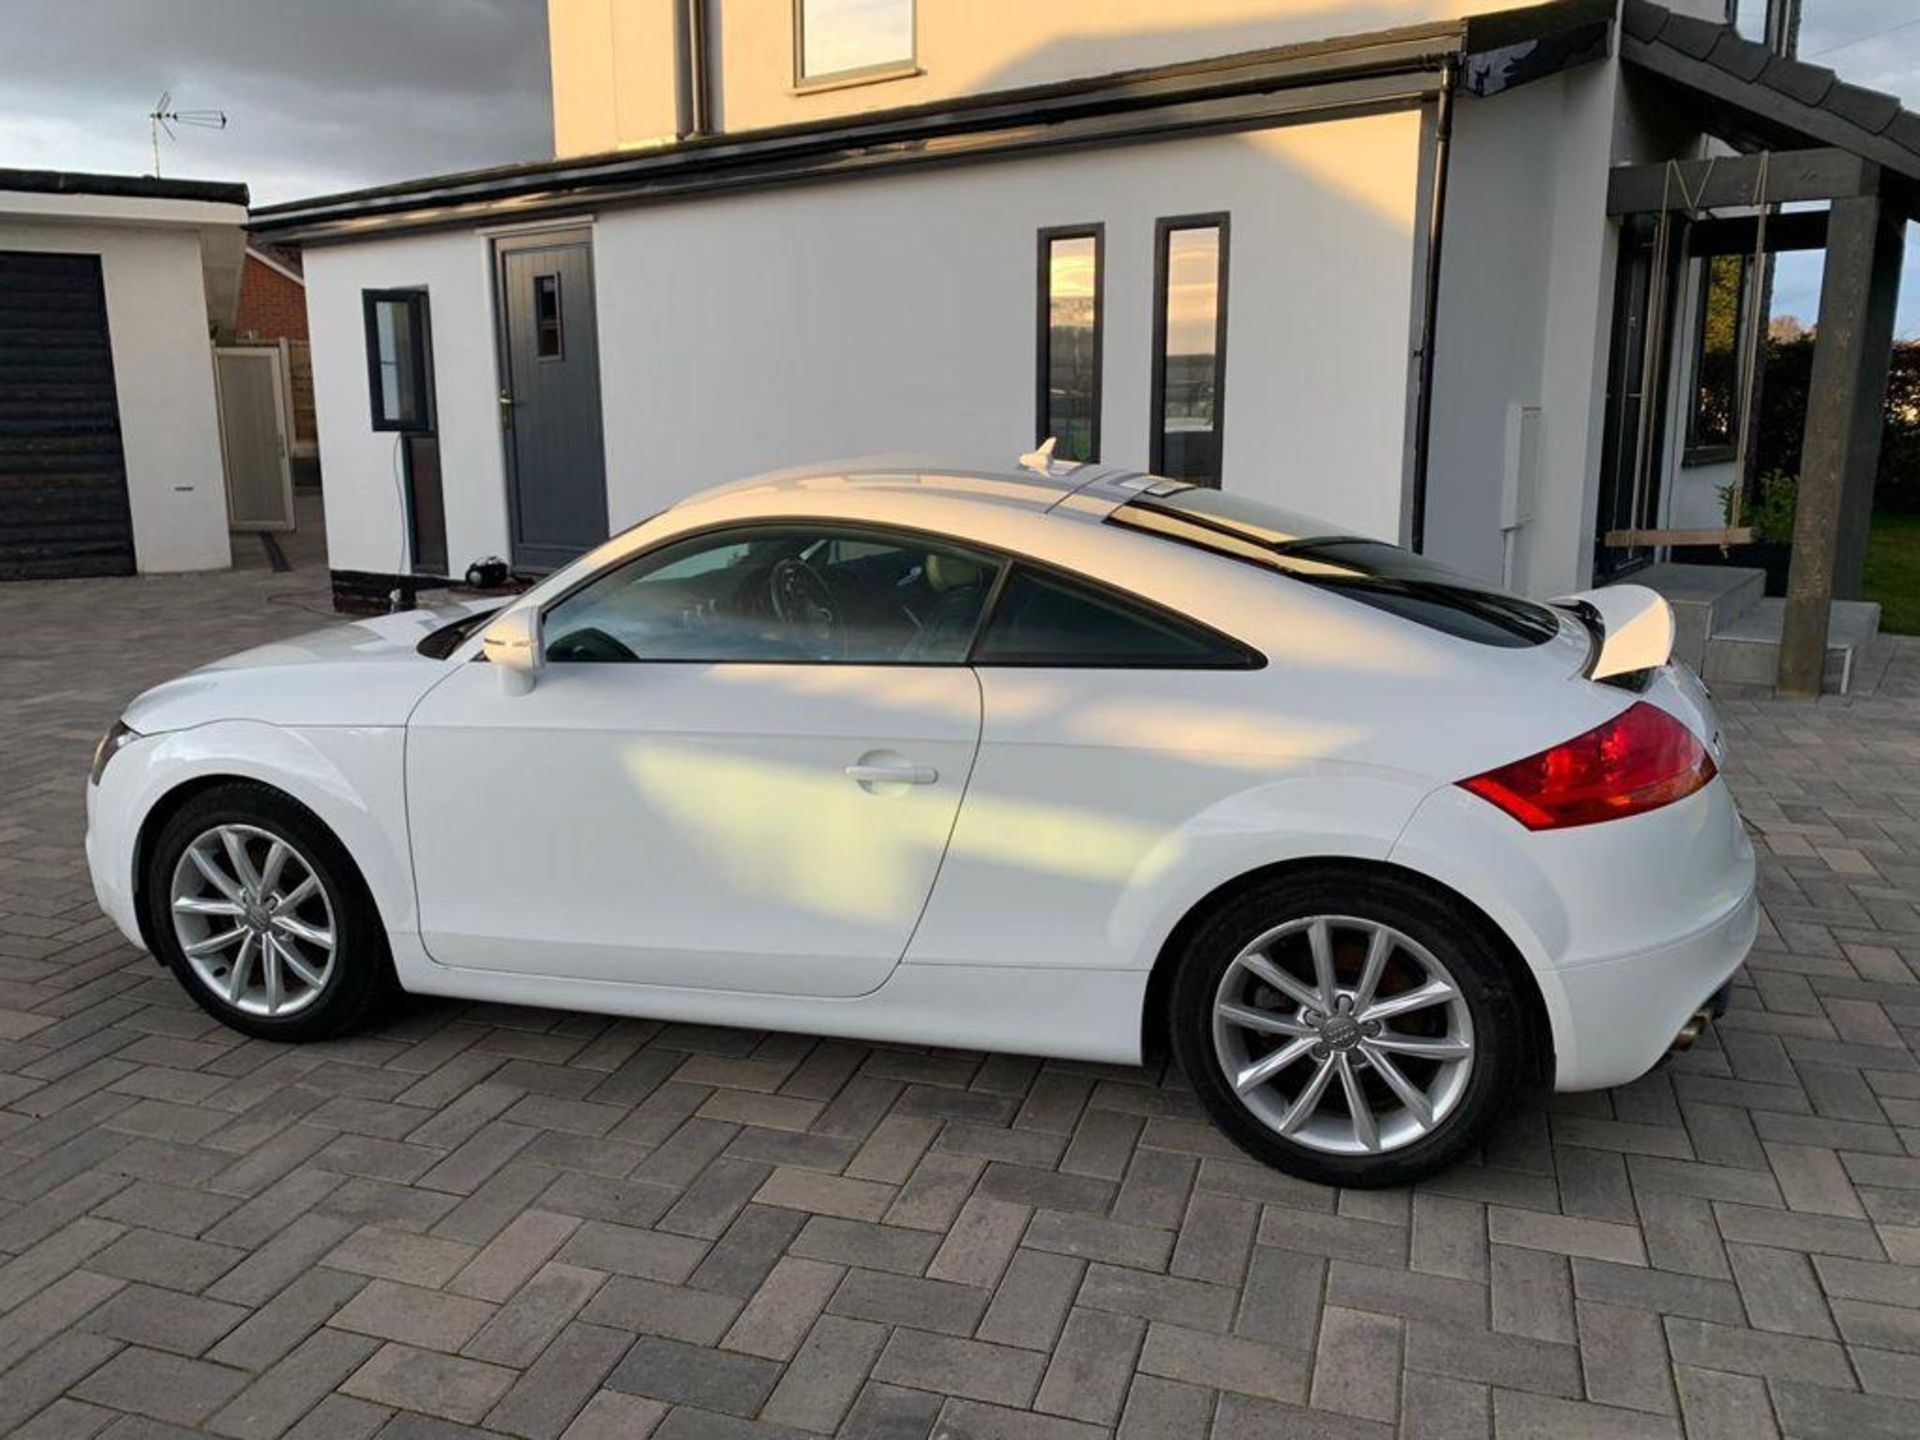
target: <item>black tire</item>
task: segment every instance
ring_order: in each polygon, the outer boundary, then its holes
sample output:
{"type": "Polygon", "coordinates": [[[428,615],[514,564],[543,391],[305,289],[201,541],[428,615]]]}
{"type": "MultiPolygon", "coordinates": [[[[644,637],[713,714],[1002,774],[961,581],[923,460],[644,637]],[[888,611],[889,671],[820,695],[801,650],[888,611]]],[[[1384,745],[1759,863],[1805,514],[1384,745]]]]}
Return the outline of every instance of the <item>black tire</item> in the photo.
{"type": "Polygon", "coordinates": [[[234,780],[195,793],[164,822],[144,858],[143,892],[148,934],[157,955],[201,1008],[233,1029],[258,1038],[295,1042],[327,1039],[361,1027],[398,994],[384,927],[363,877],[340,842],[317,816],[287,795],[264,784],[234,780]],[[247,1012],[211,988],[189,962],[173,921],[172,881],[186,851],[195,839],[222,825],[248,827],[288,841],[319,883],[332,917],[334,944],[332,963],[314,997],[295,1013],[276,1017],[247,1012]]]}
{"type": "MultiPolygon", "coordinates": [[[[1180,957],[1170,993],[1172,1051],[1213,1120],[1240,1148],[1267,1165],[1311,1182],[1359,1188],[1403,1185],[1431,1175],[1471,1152],[1516,1098],[1534,1089],[1539,1070],[1532,1012],[1483,917],[1457,899],[1405,872],[1330,865],[1292,871],[1236,894],[1201,921],[1180,957]],[[1290,922],[1316,916],[1350,917],[1390,927],[1429,952],[1451,975],[1471,1021],[1472,1062],[1451,1106],[1425,1135],[1377,1153],[1335,1153],[1284,1136],[1248,1106],[1229,1080],[1215,1043],[1214,1004],[1229,967],[1254,940],[1290,922]]],[[[1351,1114],[1342,1094],[1333,1111],[1351,1114]]],[[[1371,1083],[1385,1085],[1376,1072],[1371,1083]]]]}

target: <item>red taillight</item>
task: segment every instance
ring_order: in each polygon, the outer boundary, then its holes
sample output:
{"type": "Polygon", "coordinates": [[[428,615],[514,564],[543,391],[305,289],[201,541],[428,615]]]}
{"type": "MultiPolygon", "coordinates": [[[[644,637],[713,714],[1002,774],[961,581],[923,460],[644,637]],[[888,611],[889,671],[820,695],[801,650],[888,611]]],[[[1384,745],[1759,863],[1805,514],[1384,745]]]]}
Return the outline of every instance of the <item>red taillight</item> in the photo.
{"type": "Polygon", "coordinates": [[[1565,828],[1643,813],[1688,796],[1708,784],[1716,774],[1716,766],[1697,736],[1680,721],[1655,705],[1641,701],[1592,730],[1546,750],[1458,783],[1495,805],[1532,830],[1565,828]]]}

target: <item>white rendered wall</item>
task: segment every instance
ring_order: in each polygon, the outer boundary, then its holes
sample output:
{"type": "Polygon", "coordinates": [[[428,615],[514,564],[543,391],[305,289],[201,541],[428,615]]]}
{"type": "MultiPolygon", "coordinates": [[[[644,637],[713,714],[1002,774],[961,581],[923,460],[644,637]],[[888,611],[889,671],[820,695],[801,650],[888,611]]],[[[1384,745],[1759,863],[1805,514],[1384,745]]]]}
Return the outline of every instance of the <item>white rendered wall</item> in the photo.
{"type": "Polygon", "coordinates": [[[1434,441],[1428,508],[1429,548],[1436,556],[1493,579],[1499,575],[1499,508],[1508,402],[1540,406],[1537,487],[1532,519],[1516,541],[1513,587],[1536,597],[1562,594],[1591,585],[1618,229],[1604,211],[1609,166],[1678,152],[1689,137],[1666,128],[1660,111],[1636,106],[1621,86],[1617,62],[1609,60],[1485,100],[1462,100],[1458,110],[1443,246],[1441,305],[1436,354],[1434,441]]]}
{"type": "Polygon", "coordinates": [[[611,523],[617,528],[696,488],[774,468],[863,453],[906,452],[1003,467],[1033,441],[1037,229],[1100,221],[1105,227],[1103,462],[1147,465],[1155,217],[1225,210],[1231,213],[1224,461],[1225,485],[1392,539],[1398,534],[1419,147],[1419,116],[1407,113],[607,213],[595,228],[611,523]]]}
{"type": "MultiPolygon", "coordinates": [[[[593,224],[610,524],[615,531],[698,489],[776,468],[886,451],[1003,468],[1033,442],[1037,233],[1044,225],[1106,224],[1103,461],[1144,467],[1147,459],[1155,217],[1224,210],[1231,214],[1224,462],[1226,485],[1388,539],[1399,535],[1419,169],[1425,161],[1417,112],[1406,112],[1256,132],[610,211],[593,224]]],[[[429,287],[451,566],[507,549],[506,515],[486,239],[467,230],[310,248],[306,268],[332,567],[393,573],[402,532],[392,436],[371,431],[360,294],[364,288],[429,287]]]]}
{"type": "MultiPolygon", "coordinates": [[[[1496,583],[1503,575],[1500,505],[1508,407],[1541,405],[1542,354],[1553,236],[1554,179],[1565,103],[1562,80],[1557,77],[1486,100],[1462,98],[1457,106],[1444,226],[1425,537],[1428,554],[1496,583]]],[[[1537,541],[1536,527],[1527,527],[1514,540],[1516,577],[1524,574],[1525,555],[1537,541]]]]}
{"type": "Polygon", "coordinates": [[[113,224],[67,224],[51,217],[45,220],[0,219],[0,249],[98,255],[101,263],[137,568],[148,573],[225,568],[231,561],[200,234],[193,228],[142,228],[113,224]]]}
{"type": "Polygon", "coordinates": [[[329,566],[394,575],[412,569],[399,478],[399,435],[372,429],[362,290],[423,287],[428,291],[435,390],[449,563],[459,573],[476,557],[509,553],[492,311],[489,241],[470,230],[308,248],[304,259],[319,445],[324,477],[329,566]]]}

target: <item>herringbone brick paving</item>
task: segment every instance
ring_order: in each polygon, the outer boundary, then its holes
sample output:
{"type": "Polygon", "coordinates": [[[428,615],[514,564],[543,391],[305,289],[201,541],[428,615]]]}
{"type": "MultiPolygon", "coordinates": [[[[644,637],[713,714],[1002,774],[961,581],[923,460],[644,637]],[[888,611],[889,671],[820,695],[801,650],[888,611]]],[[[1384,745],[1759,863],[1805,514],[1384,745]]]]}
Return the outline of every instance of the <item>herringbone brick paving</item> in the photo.
{"type": "Polygon", "coordinates": [[[22,1435],[447,1436],[482,1430],[532,1440],[610,1436],[1121,1437],[1387,1436],[1864,1437],[1920,1431],[1920,646],[1894,644],[1868,695],[1810,706],[1726,696],[1732,781],[1759,838],[1769,923],[1724,1023],[1693,1052],[1635,1085],[1523,1109],[1475,1163],[1411,1191],[1341,1194],[1249,1165],[1205,1124],[1176,1076],[1115,1068],[449,1003],[417,1004],[376,1034],[300,1049],[247,1040],[215,1026],[96,913],[81,860],[82,781],[91,742],[137,689],[205,658],[315,624],[312,580],[255,571],[221,576],[0,587],[0,1431],[22,1435]]]}

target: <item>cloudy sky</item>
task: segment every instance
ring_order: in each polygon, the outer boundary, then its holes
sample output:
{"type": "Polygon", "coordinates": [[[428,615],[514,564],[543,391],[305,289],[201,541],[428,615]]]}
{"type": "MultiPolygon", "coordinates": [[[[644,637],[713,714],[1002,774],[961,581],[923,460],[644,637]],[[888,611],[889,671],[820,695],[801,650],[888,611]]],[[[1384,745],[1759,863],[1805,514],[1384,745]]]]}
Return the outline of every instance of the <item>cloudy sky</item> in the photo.
{"type": "Polygon", "coordinates": [[[247,181],[257,204],[551,154],[544,0],[0,0],[0,165],[131,173],[151,172],[148,114],[165,90],[179,109],[222,109],[230,116],[224,132],[179,128],[177,142],[162,139],[163,174],[247,181]]]}
{"type": "MultiPolygon", "coordinates": [[[[147,114],[164,90],[180,109],[223,108],[231,121],[222,133],[182,127],[175,142],[163,140],[162,167],[166,174],[246,180],[258,204],[550,154],[544,0],[0,0],[0,165],[142,173],[152,168],[147,114]]],[[[1804,0],[1801,56],[1834,67],[1853,82],[1897,94],[1920,109],[1920,19],[1913,0],[1804,0]]],[[[1817,312],[1819,260],[1802,255],[1781,264],[1774,309],[1811,320],[1817,312]]],[[[1920,335],[1920,226],[1910,230],[1900,326],[1902,335],[1920,335]]],[[[1765,0],[1740,0],[1742,29],[1756,27],[1765,0]]]]}
{"type": "MultiPolygon", "coordinates": [[[[1850,82],[1900,96],[1910,108],[1920,109],[1920,17],[1913,0],[1803,0],[1799,58],[1830,67],[1850,82]]],[[[1809,323],[1817,316],[1820,270],[1818,255],[1785,256],[1777,267],[1773,313],[1797,315],[1809,323]]],[[[1898,325],[1902,337],[1920,337],[1920,226],[1909,226],[1905,254],[1905,269],[1898,325]]],[[[1740,0],[1741,32],[1754,35],[1765,7],[1764,0],[1740,0]]]]}

